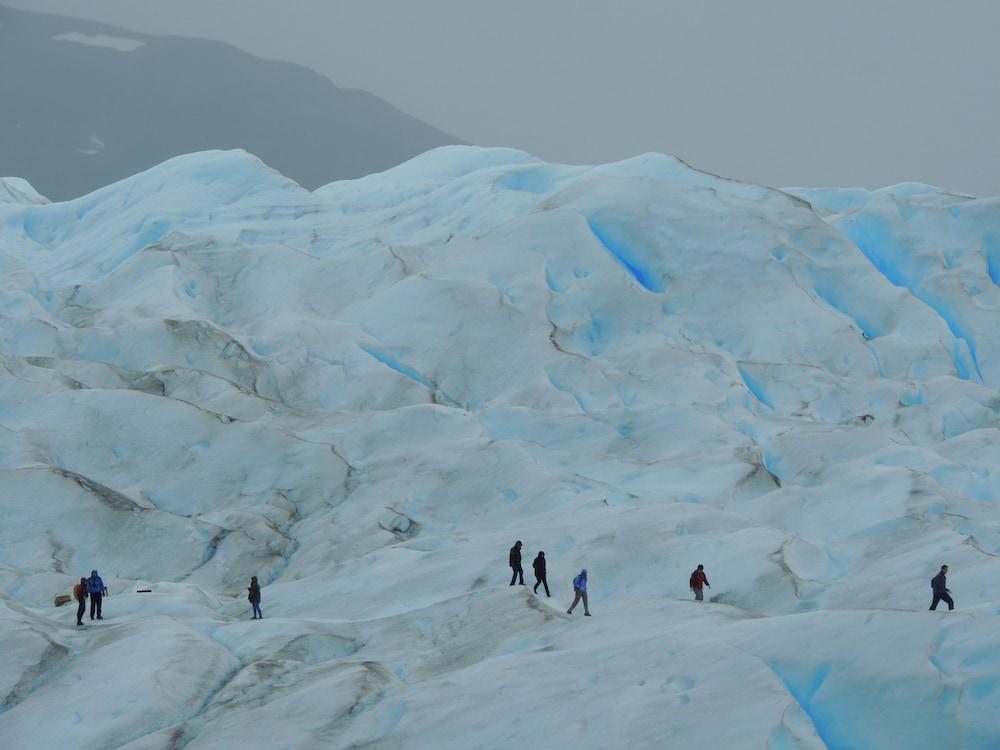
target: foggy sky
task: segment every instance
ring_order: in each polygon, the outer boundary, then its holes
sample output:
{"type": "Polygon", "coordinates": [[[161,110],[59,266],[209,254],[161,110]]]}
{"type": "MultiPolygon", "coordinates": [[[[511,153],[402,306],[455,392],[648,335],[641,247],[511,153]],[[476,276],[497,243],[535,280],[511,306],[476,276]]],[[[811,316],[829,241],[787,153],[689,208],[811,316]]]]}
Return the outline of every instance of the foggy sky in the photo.
{"type": "Polygon", "coordinates": [[[1000,43],[1000,4],[991,0],[842,0],[820,4],[811,0],[506,0],[490,3],[473,0],[169,0],[2,0],[22,9],[77,15],[144,32],[205,37],[229,42],[257,55],[301,63],[328,75],[337,85],[364,88],[446,132],[479,145],[512,145],[553,161],[596,164],[654,150],[674,154],[702,169],[776,186],[831,185],[878,187],[909,179],[979,195],[1000,195],[1000,43]]]}

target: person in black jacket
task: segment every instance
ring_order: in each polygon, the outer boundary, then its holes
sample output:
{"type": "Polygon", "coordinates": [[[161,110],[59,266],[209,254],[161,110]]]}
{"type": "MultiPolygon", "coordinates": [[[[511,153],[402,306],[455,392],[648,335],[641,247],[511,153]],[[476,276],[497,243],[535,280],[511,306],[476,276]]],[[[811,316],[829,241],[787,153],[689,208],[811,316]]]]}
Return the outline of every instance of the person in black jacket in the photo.
{"type": "Polygon", "coordinates": [[[516,579],[520,576],[520,585],[524,585],[522,564],[521,563],[521,551],[522,543],[519,539],[510,550],[509,555],[509,564],[513,571],[512,578],[510,584],[511,586],[515,585],[516,579]]]}
{"type": "Polygon", "coordinates": [[[941,600],[947,603],[949,611],[954,609],[954,602],[950,595],[950,591],[946,588],[946,575],[948,571],[948,565],[942,565],[940,572],[933,578],[931,582],[933,594],[933,599],[929,610],[934,611],[941,600]]]}
{"type": "Polygon", "coordinates": [[[543,550],[539,552],[533,562],[533,565],[536,582],[533,588],[533,592],[537,594],[539,585],[543,585],[545,590],[546,596],[550,598],[550,594],[546,578],[546,562],[543,550]]]}
{"type": "Polygon", "coordinates": [[[252,576],[250,585],[248,588],[248,599],[252,605],[253,613],[253,619],[263,619],[260,607],[261,597],[261,592],[257,576],[252,576]]]}

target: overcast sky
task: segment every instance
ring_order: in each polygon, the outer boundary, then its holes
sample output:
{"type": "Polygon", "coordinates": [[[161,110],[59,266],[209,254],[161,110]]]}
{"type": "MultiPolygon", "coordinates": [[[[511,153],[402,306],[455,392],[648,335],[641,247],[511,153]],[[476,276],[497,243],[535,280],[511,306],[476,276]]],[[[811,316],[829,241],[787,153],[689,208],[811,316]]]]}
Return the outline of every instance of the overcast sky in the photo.
{"type": "Polygon", "coordinates": [[[453,135],[481,145],[510,145],[554,161],[595,164],[653,150],[674,154],[708,171],[778,186],[830,184],[875,187],[907,180],[923,181],[978,195],[1000,195],[1000,3],[995,0],[691,0],[505,0],[490,3],[471,0],[0,0],[12,7],[81,16],[144,32],[197,36],[225,41],[258,55],[301,63],[328,75],[337,85],[364,88],[453,135]]]}

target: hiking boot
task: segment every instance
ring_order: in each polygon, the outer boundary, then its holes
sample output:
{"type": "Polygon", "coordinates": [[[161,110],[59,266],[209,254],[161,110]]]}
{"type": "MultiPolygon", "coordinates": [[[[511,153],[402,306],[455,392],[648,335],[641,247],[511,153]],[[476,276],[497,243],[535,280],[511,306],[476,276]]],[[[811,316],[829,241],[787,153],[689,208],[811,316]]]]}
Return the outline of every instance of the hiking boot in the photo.
{"type": "Polygon", "coordinates": [[[591,613],[587,612],[585,612],[585,616],[591,616],[591,613]]]}

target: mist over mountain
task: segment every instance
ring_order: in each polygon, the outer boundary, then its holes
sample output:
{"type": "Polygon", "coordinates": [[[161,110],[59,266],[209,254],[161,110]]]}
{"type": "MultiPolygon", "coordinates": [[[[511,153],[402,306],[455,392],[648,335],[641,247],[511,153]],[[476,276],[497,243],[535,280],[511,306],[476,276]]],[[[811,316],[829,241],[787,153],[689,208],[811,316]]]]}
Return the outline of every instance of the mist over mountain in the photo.
{"type": "Polygon", "coordinates": [[[138,34],[95,22],[0,8],[0,101],[4,101],[4,115],[0,120],[0,175],[24,177],[41,193],[54,200],[70,199],[148,168],[178,154],[213,148],[243,148],[255,153],[284,174],[311,189],[334,180],[354,178],[385,169],[434,147],[461,142],[362,90],[339,88],[324,76],[299,65],[261,59],[219,42],[138,34]]]}

